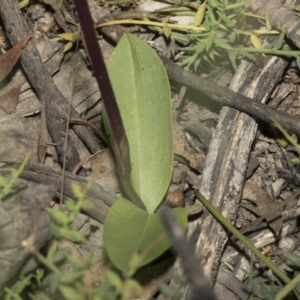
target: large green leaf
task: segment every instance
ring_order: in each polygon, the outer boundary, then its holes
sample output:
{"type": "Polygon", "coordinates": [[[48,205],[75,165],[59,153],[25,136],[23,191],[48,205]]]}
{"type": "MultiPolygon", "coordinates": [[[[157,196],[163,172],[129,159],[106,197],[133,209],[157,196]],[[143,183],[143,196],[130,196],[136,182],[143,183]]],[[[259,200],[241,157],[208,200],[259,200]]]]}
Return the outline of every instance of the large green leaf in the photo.
{"type": "MultiPolygon", "coordinates": [[[[104,234],[103,236],[105,247],[109,257],[116,267],[117,267],[123,271],[128,271],[129,266],[128,265],[130,260],[134,254],[145,249],[150,243],[156,240],[159,236],[165,232],[164,226],[158,213],[150,214],[133,204],[127,200],[122,198],[115,202],[109,211],[104,223],[104,234]]],[[[166,238],[152,246],[154,246],[147,254],[140,266],[145,265],[159,256],[169,248],[171,244],[168,238],[166,238]]],[[[187,226],[187,218],[186,211],[182,208],[176,208],[171,210],[178,221],[185,229],[187,226]]]]}
{"type": "MultiPolygon", "coordinates": [[[[107,66],[108,72],[119,107],[129,143],[131,164],[132,168],[130,179],[134,189],[145,205],[146,208],[149,213],[153,213],[162,200],[168,187],[171,178],[173,162],[173,147],[172,124],[171,99],[169,83],[165,69],[159,58],[153,49],[146,43],[133,35],[125,34],[121,39],[109,60],[107,66]]],[[[104,122],[107,118],[104,110],[103,116],[104,122]]],[[[106,120],[106,130],[109,132],[106,120]]]]}

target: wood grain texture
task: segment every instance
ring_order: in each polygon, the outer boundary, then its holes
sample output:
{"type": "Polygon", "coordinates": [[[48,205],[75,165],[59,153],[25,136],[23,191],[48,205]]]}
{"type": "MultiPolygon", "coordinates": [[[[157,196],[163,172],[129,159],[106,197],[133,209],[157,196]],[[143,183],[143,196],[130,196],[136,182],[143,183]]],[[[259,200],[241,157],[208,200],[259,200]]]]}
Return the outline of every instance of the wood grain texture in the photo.
{"type": "MultiPolygon", "coordinates": [[[[236,213],[240,199],[246,170],[251,148],[257,129],[257,124],[255,120],[249,116],[232,108],[227,107],[223,107],[216,130],[210,145],[207,158],[201,179],[200,191],[229,221],[234,222],[236,213]]],[[[232,81],[230,88],[236,92],[250,98],[265,102],[280,78],[288,62],[277,57],[271,57],[260,63],[252,64],[245,62],[242,63],[232,81]]],[[[206,211],[200,219],[190,223],[188,234],[192,242],[194,242],[196,249],[196,256],[201,259],[204,272],[213,284],[217,273],[222,252],[227,241],[227,234],[219,223],[206,211]]],[[[182,272],[182,267],[179,261],[175,265],[176,272],[182,272]]],[[[188,287],[184,293],[184,299],[189,299],[190,292],[188,287]]]]}
{"type": "MultiPolygon", "coordinates": [[[[115,202],[118,197],[116,195],[100,185],[101,184],[93,183],[87,194],[86,198],[94,203],[95,208],[87,210],[85,210],[92,218],[102,223],[103,222],[108,211],[110,206],[115,202]]],[[[24,170],[20,176],[20,178],[37,183],[42,184],[51,184],[57,187],[56,191],[58,198],[61,192],[61,184],[62,170],[56,170],[48,166],[37,164],[32,163],[27,165],[24,170]]],[[[82,184],[86,184],[90,180],[81,176],[76,175],[66,171],[63,189],[65,199],[66,198],[73,199],[76,201],[73,194],[71,185],[73,183],[82,184]]],[[[6,175],[10,174],[13,167],[1,168],[1,174],[6,175]]]]}

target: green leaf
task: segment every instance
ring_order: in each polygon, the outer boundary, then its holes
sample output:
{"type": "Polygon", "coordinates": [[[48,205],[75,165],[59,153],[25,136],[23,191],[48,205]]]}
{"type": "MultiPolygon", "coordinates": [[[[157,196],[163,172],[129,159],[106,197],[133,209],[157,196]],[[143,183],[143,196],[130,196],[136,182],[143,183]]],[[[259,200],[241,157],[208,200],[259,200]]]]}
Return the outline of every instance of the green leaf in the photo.
{"type": "Polygon", "coordinates": [[[232,48],[227,42],[226,40],[222,39],[215,39],[215,44],[219,47],[227,50],[231,50],[232,48]]]}
{"type": "Polygon", "coordinates": [[[164,23],[163,26],[163,32],[166,37],[169,38],[172,32],[171,27],[166,23],[164,23]]]}
{"type": "Polygon", "coordinates": [[[105,271],[104,275],[106,279],[106,280],[111,286],[115,288],[117,292],[120,292],[122,287],[122,281],[118,274],[117,273],[112,271],[108,269],[106,270],[105,271]]]}
{"type": "Polygon", "coordinates": [[[79,199],[85,197],[85,193],[84,188],[80,185],[73,182],[71,184],[71,189],[74,196],[79,199]]]}
{"type": "MultiPolygon", "coordinates": [[[[140,266],[145,265],[159,256],[169,248],[171,244],[168,238],[164,238],[163,240],[157,240],[165,231],[164,226],[158,213],[150,214],[143,210],[137,207],[129,201],[125,199],[119,199],[110,209],[104,223],[104,233],[103,237],[105,247],[109,257],[116,267],[117,267],[123,271],[128,271],[129,262],[135,253],[144,254],[144,256],[140,266]],[[146,247],[148,246],[147,251],[141,253],[146,247]]],[[[176,208],[172,210],[176,218],[185,229],[187,225],[187,218],[185,210],[182,208],[176,208]]]]}
{"type": "Polygon", "coordinates": [[[297,141],[297,138],[293,135],[288,134],[288,133],[280,124],[276,119],[272,118],[274,123],[284,136],[287,141],[293,146],[295,147],[295,148],[299,155],[300,153],[300,146],[297,141]]]}
{"type": "MultiPolygon", "coordinates": [[[[118,104],[129,143],[131,163],[132,169],[130,177],[131,182],[135,191],[142,200],[148,212],[153,213],[162,200],[168,188],[172,173],[173,165],[173,146],[172,123],[171,98],[169,82],[164,66],[155,52],[149,45],[134,35],[126,34],[125,33],[118,44],[107,65],[109,75],[118,104]]],[[[104,124],[107,132],[110,132],[105,111],[103,114],[104,124]]]]}
{"type": "Polygon", "coordinates": [[[295,267],[300,267],[300,256],[295,254],[286,252],[287,251],[282,251],[282,255],[295,267]]]}
{"type": "Polygon", "coordinates": [[[211,6],[215,8],[221,6],[223,6],[216,0],[209,0],[209,2],[210,6],[207,7],[210,7],[211,6]]]}
{"type": "Polygon", "coordinates": [[[38,290],[40,291],[36,291],[34,295],[31,295],[31,299],[34,300],[52,300],[45,292],[38,290]]]}
{"type": "Polygon", "coordinates": [[[89,200],[85,200],[85,199],[80,202],[81,206],[82,209],[86,210],[95,208],[95,204],[89,200]]]}
{"type": "Polygon", "coordinates": [[[274,45],[274,49],[278,49],[277,50],[282,48],[285,36],[285,32],[281,32],[275,40],[273,44],[274,45]]]}
{"type": "Polygon", "coordinates": [[[143,287],[135,280],[128,278],[124,283],[122,289],[122,295],[123,299],[136,299],[137,297],[141,297],[143,293],[143,287]]]}
{"type": "Polygon", "coordinates": [[[21,9],[28,5],[29,4],[29,0],[19,0],[18,3],[19,9],[21,9]]]}
{"type": "Polygon", "coordinates": [[[266,28],[267,30],[271,30],[272,28],[272,26],[267,13],[266,14],[266,28]]]}
{"type": "Polygon", "coordinates": [[[34,274],[32,273],[25,276],[22,280],[21,279],[18,283],[14,288],[14,292],[18,294],[22,292],[26,287],[26,286],[30,285],[31,281],[34,276],[34,274]]]}
{"type": "Polygon", "coordinates": [[[75,281],[83,277],[84,271],[85,270],[80,270],[82,271],[71,272],[73,273],[67,273],[63,275],[62,275],[61,279],[61,283],[66,284],[74,284],[75,281]]]}
{"type": "Polygon", "coordinates": [[[62,230],[61,227],[56,225],[57,224],[50,223],[50,227],[51,235],[57,239],[59,239],[63,238],[62,230]]]}
{"type": "Polygon", "coordinates": [[[68,258],[68,260],[76,270],[84,270],[88,268],[91,264],[93,260],[93,256],[87,257],[81,258],[83,257],[77,258],[71,255],[68,255],[67,260],[68,258]]]}
{"type": "Polygon", "coordinates": [[[85,243],[87,242],[86,238],[76,229],[68,228],[63,230],[64,235],[65,235],[70,239],[77,242],[81,243],[85,243]]]}
{"type": "Polygon", "coordinates": [[[224,23],[225,21],[226,27],[229,27],[230,28],[235,26],[235,23],[228,17],[224,14],[220,13],[222,14],[219,14],[220,18],[223,19],[224,23]]]}
{"type": "Polygon", "coordinates": [[[291,161],[292,163],[299,164],[300,163],[300,159],[298,158],[292,158],[291,161]]]}
{"type": "Polygon", "coordinates": [[[199,42],[198,43],[196,46],[195,53],[196,53],[198,54],[203,52],[207,45],[207,40],[201,40],[203,41],[199,42]]]}
{"type": "Polygon", "coordinates": [[[215,51],[211,51],[208,53],[208,57],[213,61],[215,60],[215,55],[218,53],[215,51]]]}
{"type": "Polygon", "coordinates": [[[205,0],[200,6],[196,13],[194,20],[194,24],[195,26],[199,26],[202,22],[205,14],[206,9],[206,5],[207,1],[205,0]]]}
{"type": "Polygon", "coordinates": [[[229,4],[226,5],[225,9],[228,10],[239,8],[248,4],[248,0],[244,1],[238,1],[237,3],[229,4]]]}
{"type": "Polygon", "coordinates": [[[34,270],[38,267],[39,263],[36,258],[36,257],[33,256],[29,258],[26,262],[24,266],[23,266],[21,271],[20,274],[22,276],[31,272],[33,273],[34,270]]]}
{"type": "Polygon", "coordinates": [[[64,40],[71,42],[75,42],[80,36],[80,31],[76,31],[74,32],[67,32],[59,34],[58,33],[58,37],[59,37],[64,40]]]}
{"type": "Polygon", "coordinates": [[[175,39],[171,37],[170,40],[170,50],[173,57],[175,56],[176,48],[176,46],[175,39]]]}
{"type": "Polygon", "coordinates": [[[281,147],[286,148],[288,145],[289,144],[287,140],[283,138],[282,139],[278,138],[279,139],[276,139],[278,143],[281,147]]]}
{"type": "Polygon", "coordinates": [[[70,287],[66,285],[60,285],[59,287],[59,291],[60,291],[64,298],[64,299],[69,300],[81,300],[82,298],[82,297],[78,292],[77,290],[72,287],[70,287]]]}
{"type": "Polygon", "coordinates": [[[216,22],[217,21],[214,14],[213,8],[211,2],[210,5],[207,6],[209,19],[213,22],[216,22]]]}
{"type": "Polygon", "coordinates": [[[259,39],[256,35],[252,34],[250,35],[251,39],[251,42],[256,49],[258,49],[262,48],[262,47],[261,43],[259,39]]]}
{"type": "Polygon", "coordinates": [[[57,264],[64,260],[70,252],[70,249],[59,249],[61,250],[57,250],[53,255],[52,258],[52,262],[56,264],[57,264]]]}
{"type": "Polygon", "coordinates": [[[72,42],[68,42],[65,46],[63,52],[65,53],[69,51],[73,46],[74,43],[72,42]]]}
{"type": "Polygon", "coordinates": [[[215,30],[211,30],[208,36],[207,40],[206,51],[209,51],[214,42],[216,34],[215,30]]]}
{"type": "Polygon", "coordinates": [[[236,40],[237,36],[237,33],[233,31],[234,32],[231,32],[228,36],[228,40],[229,44],[233,44],[236,40]]]}
{"type": "Polygon", "coordinates": [[[76,202],[72,200],[65,200],[64,203],[66,207],[67,207],[69,211],[76,211],[76,202]]]}
{"type": "Polygon", "coordinates": [[[244,50],[240,49],[239,48],[239,53],[244,56],[248,58],[250,60],[254,62],[255,60],[255,59],[254,55],[251,54],[244,50]]]}
{"type": "Polygon", "coordinates": [[[63,225],[68,225],[69,223],[69,217],[62,211],[52,209],[48,208],[46,210],[57,223],[63,225]]]}
{"type": "MultiPolygon", "coordinates": [[[[174,289],[171,288],[170,285],[164,284],[166,283],[159,282],[158,284],[158,288],[159,290],[165,298],[169,299],[173,299],[170,297],[174,296],[174,289]]],[[[177,290],[176,292],[178,292],[177,290]]]]}
{"type": "Polygon", "coordinates": [[[231,63],[234,69],[237,70],[236,60],[238,53],[237,51],[228,51],[228,55],[231,63]]]}
{"type": "Polygon", "coordinates": [[[194,68],[195,72],[196,72],[199,66],[201,61],[201,57],[197,58],[194,62],[194,68]]]}
{"type": "Polygon", "coordinates": [[[59,274],[51,273],[45,277],[42,282],[43,286],[49,286],[51,293],[54,294],[59,286],[60,284],[60,279],[61,275],[59,274]]]}

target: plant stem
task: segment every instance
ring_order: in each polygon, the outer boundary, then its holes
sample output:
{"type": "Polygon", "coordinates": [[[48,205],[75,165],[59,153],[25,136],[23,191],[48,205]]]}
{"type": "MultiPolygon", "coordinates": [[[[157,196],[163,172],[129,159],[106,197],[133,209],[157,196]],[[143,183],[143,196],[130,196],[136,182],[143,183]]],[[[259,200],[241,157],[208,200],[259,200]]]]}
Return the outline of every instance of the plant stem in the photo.
{"type": "Polygon", "coordinates": [[[284,297],[288,295],[295,287],[300,281],[300,274],[299,274],[294,278],[289,282],[289,283],[285,285],[283,289],[276,295],[275,300],[279,300],[284,299],[284,297]]]}
{"type": "Polygon", "coordinates": [[[251,251],[266,265],[273,271],[273,273],[277,275],[284,283],[288,283],[290,282],[290,278],[286,275],[274,264],[257,249],[246,237],[239,232],[239,230],[232,225],[217,209],[213,207],[208,200],[206,200],[204,196],[198,192],[196,192],[196,196],[199,200],[218,221],[225,227],[251,251]]]}
{"type": "Polygon", "coordinates": [[[150,21],[138,20],[134,20],[129,19],[125,20],[118,20],[110,21],[103,23],[97,25],[97,27],[101,27],[108,26],[123,24],[133,24],[142,25],[155,26],[162,27],[167,24],[171,29],[183,30],[186,31],[190,30],[198,32],[201,32],[206,31],[206,27],[200,27],[188,25],[178,24],[165,23],[161,22],[150,21]]]}

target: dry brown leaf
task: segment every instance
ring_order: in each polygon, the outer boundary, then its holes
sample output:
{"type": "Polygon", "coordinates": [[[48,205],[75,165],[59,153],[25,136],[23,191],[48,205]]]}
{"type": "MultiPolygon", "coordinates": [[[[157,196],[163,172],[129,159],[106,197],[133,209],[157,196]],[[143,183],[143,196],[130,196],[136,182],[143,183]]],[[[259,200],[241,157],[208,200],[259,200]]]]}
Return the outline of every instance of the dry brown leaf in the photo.
{"type": "Polygon", "coordinates": [[[26,38],[18,43],[5,53],[1,55],[0,60],[0,67],[1,65],[0,72],[0,81],[2,81],[10,72],[20,57],[22,52],[22,48],[25,47],[28,41],[32,36],[33,35],[31,35],[26,38]]]}
{"type": "MultiPolygon", "coordinates": [[[[253,205],[242,205],[244,207],[258,216],[262,216],[264,215],[274,208],[278,206],[278,203],[276,203],[274,198],[270,196],[267,192],[260,187],[250,182],[246,182],[244,186],[242,198],[250,201],[254,203],[256,207],[251,206],[253,205]]],[[[267,217],[267,222],[269,226],[273,229],[277,236],[280,231],[282,227],[282,218],[281,213],[282,209],[280,209],[268,218],[267,217]]]]}
{"type": "Polygon", "coordinates": [[[10,114],[15,113],[18,102],[19,97],[19,93],[23,83],[13,87],[4,94],[2,95],[0,95],[0,107],[6,114],[10,114]]]}

